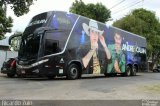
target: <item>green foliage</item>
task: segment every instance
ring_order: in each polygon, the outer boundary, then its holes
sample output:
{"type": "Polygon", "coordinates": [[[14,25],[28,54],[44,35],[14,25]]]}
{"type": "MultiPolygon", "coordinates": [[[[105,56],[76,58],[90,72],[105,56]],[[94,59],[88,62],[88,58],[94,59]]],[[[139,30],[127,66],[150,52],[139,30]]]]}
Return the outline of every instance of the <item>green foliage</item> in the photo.
{"type": "Polygon", "coordinates": [[[11,17],[6,17],[4,9],[1,7],[0,8],[0,15],[1,13],[0,18],[0,36],[1,40],[3,38],[5,37],[3,37],[6,32],[11,32],[12,23],[13,21],[11,17]]]}
{"type": "Polygon", "coordinates": [[[13,21],[11,17],[6,17],[6,15],[5,11],[1,6],[0,8],[0,40],[3,39],[6,32],[11,32],[12,23],[13,21]]]}
{"type": "Polygon", "coordinates": [[[132,11],[131,13],[124,17],[119,20],[118,20],[115,22],[114,22],[113,26],[115,26],[128,31],[131,32],[132,32],[141,36],[145,37],[147,41],[147,46],[148,56],[150,57],[151,55],[157,59],[160,57],[160,29],[159,31],[160,27],[160,23],[156,16],[154,12],[144,9],[140,8],[142,9],[137,9],[132,11]]]}
{"type": "Polygon", "coordinates": [[[80,1],[76,0],[75,1],[70,8],[70,12],[77,14],[93,19],[104,23],[104,22],[108,21],[108,20],[110,17],[110,10],[109,10],[103,5],[101,4],[103,3],[91,4],[93,3],[87,4],[86,4],[81,0],[80,1]]]}
{"type": "Polygon", "coordinates": [[[9,5],[14,12],[15,15],[18,16],[18,17],[23,15],[27,13],[28,11],[29,13],[29,8],[33,3],[34,0],[0,0],[0,39],[4,37],[3,36],[8,32],[11,32],[11,28],[13,25],[12,26],[13,20],[11,17],[7,17],[6,14],[7,6],[9,5]]]}
{"type": "Polygon", "coordinates": [[[1,7],[5,5],[10,5],[11,9],[13,10],[15,15],[17,16],[21,16],[29,12],[29,8],[33,3],[34,0],[1,0],[0,3],[0,5],[1,7]]]}
{"type": "Polygon", "coordinates": [[[5,39],[7,37],[1,36],[0,35],[0,40],[5,39]]]}

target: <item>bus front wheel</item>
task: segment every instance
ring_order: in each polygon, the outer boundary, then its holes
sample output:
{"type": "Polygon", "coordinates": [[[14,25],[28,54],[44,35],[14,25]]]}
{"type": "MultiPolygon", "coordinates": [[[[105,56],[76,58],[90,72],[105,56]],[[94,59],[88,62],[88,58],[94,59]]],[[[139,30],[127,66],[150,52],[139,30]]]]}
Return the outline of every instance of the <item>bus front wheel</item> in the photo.
{"type": "Polygon", "coordinates": [[[78,78],[80,73],[79,72],[79,68],[76,64],[72,64],[70,65],[69,66],[67,72],[67,79],[72,80],[74,80],[78,78]]]}

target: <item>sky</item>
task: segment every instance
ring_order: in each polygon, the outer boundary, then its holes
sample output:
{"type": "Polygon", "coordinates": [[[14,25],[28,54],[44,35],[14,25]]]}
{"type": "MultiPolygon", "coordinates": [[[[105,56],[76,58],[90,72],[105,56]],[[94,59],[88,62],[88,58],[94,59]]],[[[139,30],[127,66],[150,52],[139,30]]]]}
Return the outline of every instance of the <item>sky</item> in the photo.
{"type": "MultiPolygon", "coordinates": [[[[92,3],[96,4],[97,2],[101,3],[107,7],[107,8],[111,10],[111,21],[110,21],[107,23],[111,25],[114,21],[115,21],[123,17],[128,14],[134,9],[140,8],[144,8],[148,10],[154,11],[157,17],[160,19],[160,0],[82,0],[85,4],[92,3]]],[[[13,24],[12,33],[13,33],[17,31],[23,32],[25,28],[28,24],[32,17],[40,13],[48,11],[56,11],[56,10],[60,11],[64,11],[69,12],[69,8],[70,8],[72,4],[75,0],[36,0],[38,1],[34,1],[34,4],[30,6],[30,11],[26,14],[22,16],[18,17],[15,16],[12,10],[8,7],[7,12],[7,16],[11,16],[12,17],[14,21],[13,24]]],[[[6,36],[10,36],[11,34],[11,33],[7,33],[6,36]]]]}

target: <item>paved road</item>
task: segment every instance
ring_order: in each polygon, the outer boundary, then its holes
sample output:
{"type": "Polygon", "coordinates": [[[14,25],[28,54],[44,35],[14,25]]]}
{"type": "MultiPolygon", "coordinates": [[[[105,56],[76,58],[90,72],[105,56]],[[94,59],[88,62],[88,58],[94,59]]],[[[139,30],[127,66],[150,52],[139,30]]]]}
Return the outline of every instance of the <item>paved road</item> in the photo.
{"type": "Polygon", "coordinates": [[[74,80],[67,80],[64,78],[57,78],[53,80],[49,80],[44,78],[38,79],[40,78],[8,78],[4,75],[0,75],[0,98],[3,99],[24,99],[45,100],[96,100],[121,100],[125,100],[150,99],[159,99],[160,101],[160,73],[138,73],[138,75],[133,77],[113,77],[107,78],[103,76],[100,76],[92,77],[84,75],[82,79],[74,80]]]}

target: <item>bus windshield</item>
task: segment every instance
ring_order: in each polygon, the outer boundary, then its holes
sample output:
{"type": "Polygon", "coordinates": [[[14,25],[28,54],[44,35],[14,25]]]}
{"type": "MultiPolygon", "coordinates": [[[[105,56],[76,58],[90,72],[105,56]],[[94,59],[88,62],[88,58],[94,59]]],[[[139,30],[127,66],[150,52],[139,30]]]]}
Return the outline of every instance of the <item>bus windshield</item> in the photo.
{"type": "Polygon", "coordinates": [[[35,57],[35,59],[38,55],[39,47],[40,40],[40,36],[35,36],[37,37],[27,37],[26,39],[22,39],[22,41],[20,47],[19,56],[22,57],[32,58],[35,57]]]}
{"type": "Polygon", "coordinates": [[[35,30],[41,27],[43,27],[47,26],[48,17],[50,17],[52,15],[51,12],[48,13],[47,12],[37,15],[31,19],[31,20],[25,30],[23,34],[23,35],[20,47],[19,53],[19,57],[24,58],[22,57],[29,58],[36,58],[38,55],[38,53],[40,45],[40,38],[41,38],[40,34],[36,35],[32,34],[36,31],[35,30]]]}

